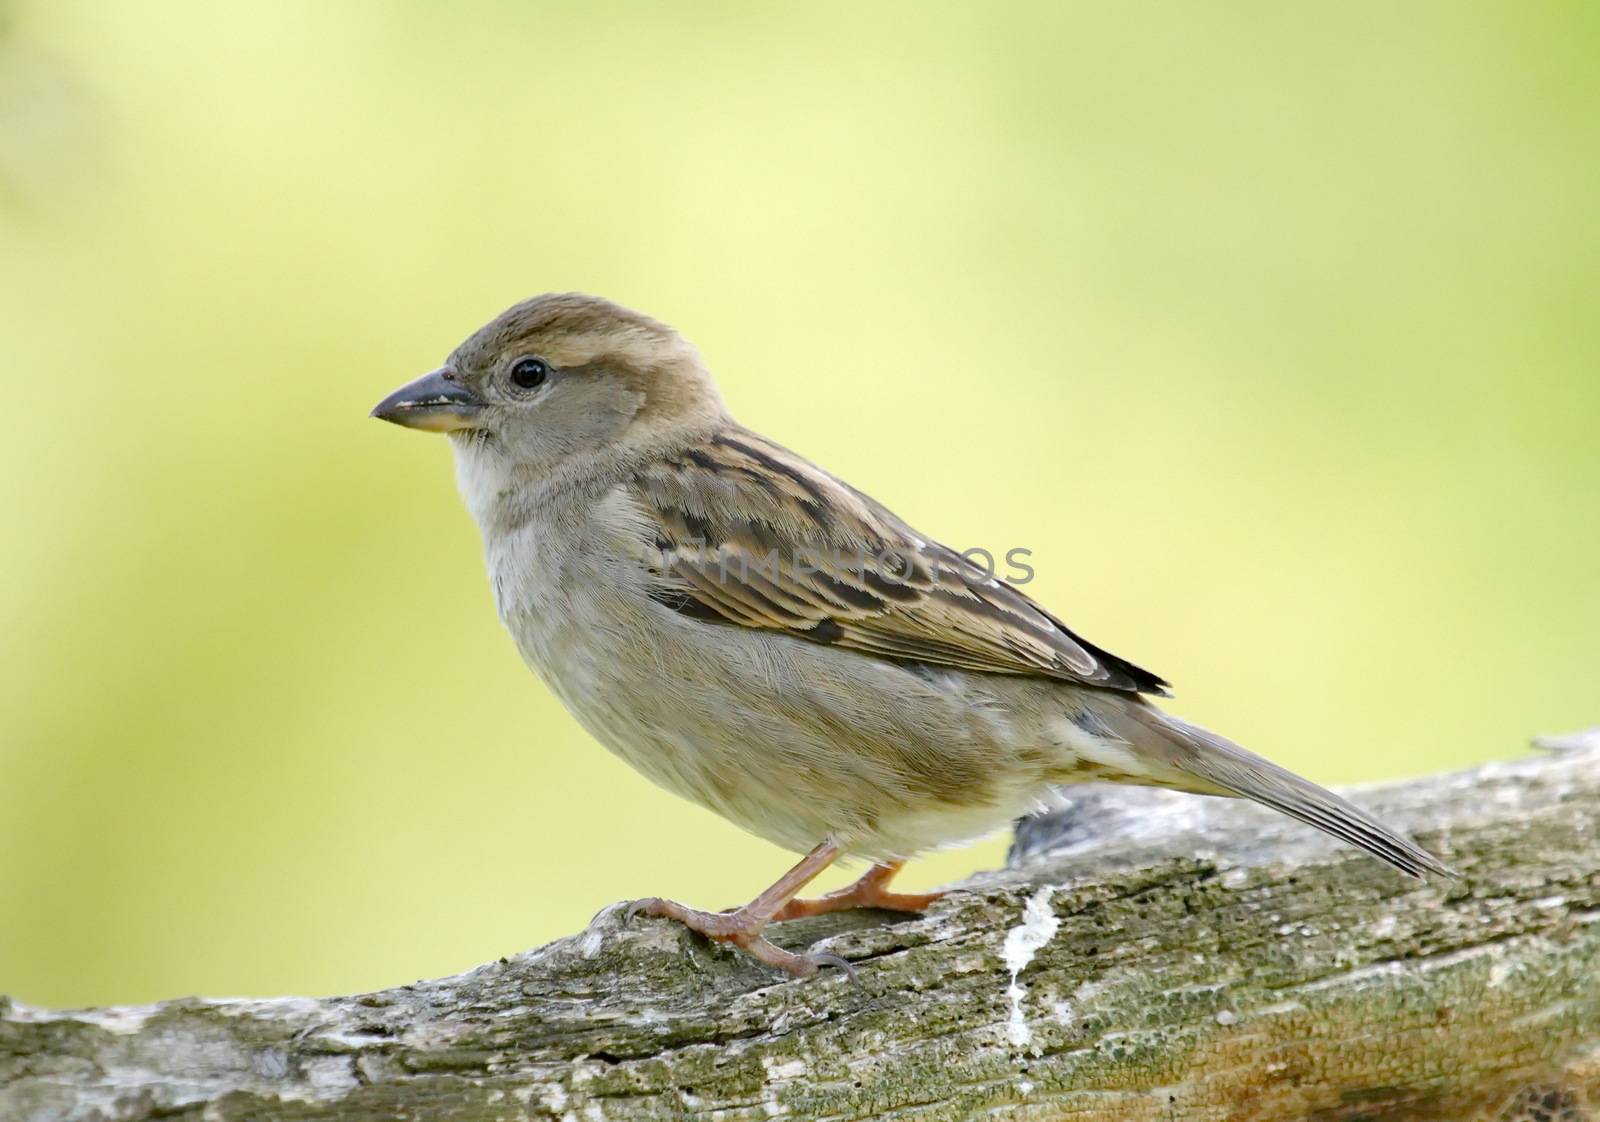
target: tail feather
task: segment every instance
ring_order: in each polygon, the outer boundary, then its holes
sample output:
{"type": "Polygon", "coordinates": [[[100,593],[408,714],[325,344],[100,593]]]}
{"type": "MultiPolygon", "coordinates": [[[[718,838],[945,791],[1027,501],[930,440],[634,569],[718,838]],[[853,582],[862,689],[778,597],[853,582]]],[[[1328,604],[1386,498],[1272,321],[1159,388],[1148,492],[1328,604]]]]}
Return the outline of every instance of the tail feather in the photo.
{"type": "Polygon", "coordinates": [[[1249,751],[1219,735],[1143,704],[1133,716],[1174,748],[1167,761],[1178,770],[1216,788],[1213,792],[1248,798],[1312,826],[1365,851],[1415,878],[1429,872],[1454,878],[1459,875],[1432,854],[1345,799],[1249,751]]]}

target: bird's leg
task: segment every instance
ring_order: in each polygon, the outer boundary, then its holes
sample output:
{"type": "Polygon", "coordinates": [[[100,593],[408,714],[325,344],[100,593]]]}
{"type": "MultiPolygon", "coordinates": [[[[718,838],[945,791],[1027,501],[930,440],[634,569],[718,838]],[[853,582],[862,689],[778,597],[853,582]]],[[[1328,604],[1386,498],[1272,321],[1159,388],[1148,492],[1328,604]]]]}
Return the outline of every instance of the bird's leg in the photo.
{"type": "Polygon", "coordinates": [[[874,865],[857,880],[847,887],[814,899],[790,899],[772,917],[777,922],[853,908],[870,908],[919,913],[924,911],[946,893],[941,891],[921,894],[906,894],[887,891],[887,885],[904,865],[904,860],[895,860],[874,865]]]}
{"type": "Polygon", "coordinates": [[[854,978],[854,968],[839,956],[824,954],[802,955],[783,950],[762,937],[762,931],[802,888],[836,860],[843,850],[832,840],[819,844],[776,882],[749,903],[730,912],[712,913],[690,908],[677,902],[660,898],[649,898],[635,901],[629,910],[630,914],[644,913],[674,920],[709,938],[737,946],[759,960],[799,977],[814,976],[822,965],[838,965],[854,978]]]}

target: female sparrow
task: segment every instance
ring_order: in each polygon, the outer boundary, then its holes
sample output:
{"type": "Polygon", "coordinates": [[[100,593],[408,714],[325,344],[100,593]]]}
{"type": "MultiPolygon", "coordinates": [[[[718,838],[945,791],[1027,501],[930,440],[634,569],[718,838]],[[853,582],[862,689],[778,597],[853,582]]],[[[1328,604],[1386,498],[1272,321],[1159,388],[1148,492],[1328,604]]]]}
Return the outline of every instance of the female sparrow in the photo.
{"type": "Polygon", "coordinates": [[[697,351],[667,325],[599,298],[551,293],[514,306],[460,344],[444,365],[383,399],[372,415],[404,426],[450,434],[463,498],[482,533],[497,609],[524,658],[597,739],[655,782],[804,857],[753,902],[729,913],[702,912],[662,898],[638,901],[637,909],[673,919],[799,976],[841,959],[785,952],[762,937],[766,923],[852,906],[921,911],[940,894],[898,895],[886,886],[904,860],[932,847],[979,837],[1037,807],[1053,785],[1105,779],[1256,800],[1358,846],[1412,876],[1450,871],[1431,854],[1338,796],[1149,703],[1166,682],[1085,640],[1013,586],[993,579],[856,489],[733,420],[697,351]],[[852,887],[812,901],[795,897],[821,870],[845,855],[873,862],[852,887]]]}

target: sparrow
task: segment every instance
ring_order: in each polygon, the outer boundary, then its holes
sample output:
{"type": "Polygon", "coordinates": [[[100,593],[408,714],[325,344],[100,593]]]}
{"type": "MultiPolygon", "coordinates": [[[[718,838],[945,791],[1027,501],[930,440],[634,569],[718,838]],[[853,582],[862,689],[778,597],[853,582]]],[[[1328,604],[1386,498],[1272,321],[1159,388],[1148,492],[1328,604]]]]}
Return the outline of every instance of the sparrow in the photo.
{"type": "Polygon", "coordinates": [[[942,895],[894,893],[889,883],[905,861],[927,850],[982,837],[1047,803],[1055,787],[1085,781],[1115,781],[1254,800],[1360,848],[1409,875],[1454,875],[1439,859],[1349,802],[1211,732],[1164,712],[1149,699],[1168,695],[1164,679],[1090,642],[1021,591],[909,525],[876,500],[732,418],[699,352],[670,326],[596,296],[559,292],[520,302],[468,337],[439,368],[389,394],[371,415],[405,427],[449,435],[461,493],[481,533],[497,612],[526,662],[598,741],[654,782],[803,857],[744,907],[713,913],[657,897],[635,902],[632,910],[670,919],[799,977],[846,963],[835,956],[787,952],[764,937],[767,924],[849,907],[921,912],[942,895]],[[805,885],[840,858],[870,863],[853,886],[813,900],[798,897],[805,885]]]}

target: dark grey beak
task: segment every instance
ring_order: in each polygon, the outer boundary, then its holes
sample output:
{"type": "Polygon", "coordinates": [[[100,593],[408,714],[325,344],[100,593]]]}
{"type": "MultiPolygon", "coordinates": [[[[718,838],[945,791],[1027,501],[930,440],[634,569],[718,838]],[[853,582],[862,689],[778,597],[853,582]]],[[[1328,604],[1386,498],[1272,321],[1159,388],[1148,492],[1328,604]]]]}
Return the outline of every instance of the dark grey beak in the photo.
{"type": "Polygon", "coordinates": [[[370,415],[405,427],[434,432],[448,432],[474,427],[478,416],[485,407],[483,400],[460,383],[455,372],[448,367],[443,367],[403,386],[386,397],[373,408],[370,415]]]}

